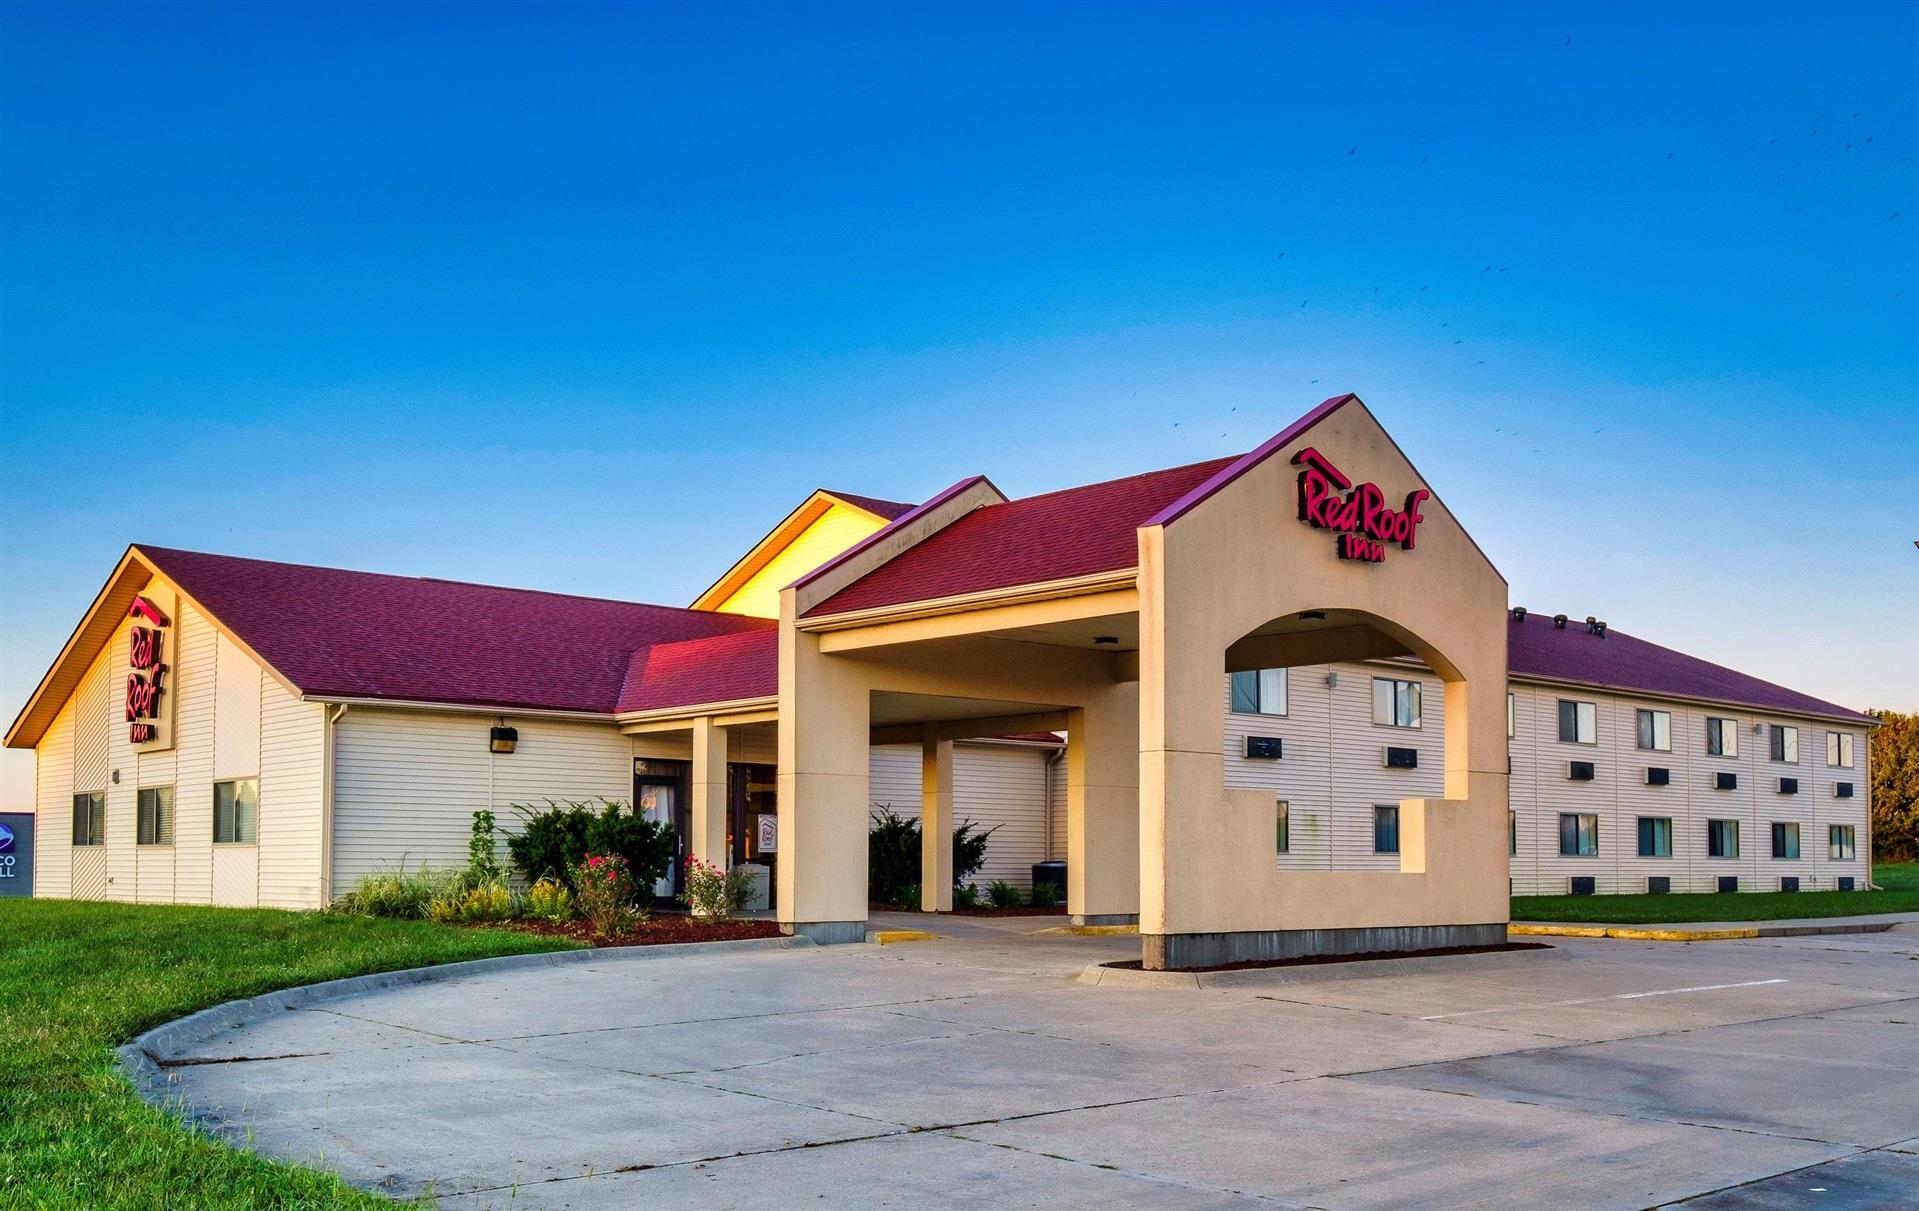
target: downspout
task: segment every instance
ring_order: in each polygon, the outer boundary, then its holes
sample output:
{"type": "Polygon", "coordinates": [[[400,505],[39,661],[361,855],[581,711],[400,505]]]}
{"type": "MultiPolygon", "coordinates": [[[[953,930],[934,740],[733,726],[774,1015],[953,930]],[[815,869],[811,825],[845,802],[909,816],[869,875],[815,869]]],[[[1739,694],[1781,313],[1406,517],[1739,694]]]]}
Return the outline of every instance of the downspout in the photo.
{"type": "Polygon", "coordinates": [[[336,746],[335,727],[349,708],[348,704],[341,703],[331,706],[323,705],[322,798],[321,808],[319,897],[321,906],[326,907],[332,902],[333,882],[332,862],[334,829],[334,797],[336,746]]]}

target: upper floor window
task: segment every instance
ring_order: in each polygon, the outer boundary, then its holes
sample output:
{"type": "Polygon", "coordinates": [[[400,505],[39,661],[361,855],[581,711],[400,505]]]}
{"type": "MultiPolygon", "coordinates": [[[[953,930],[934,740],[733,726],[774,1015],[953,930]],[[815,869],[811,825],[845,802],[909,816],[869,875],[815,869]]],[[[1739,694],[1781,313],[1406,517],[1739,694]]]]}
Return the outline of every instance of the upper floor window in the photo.
{"type": "Polygon", "coordinates": [[[1637,709],[1636,713],[1637,747],[1642,750],[1671,751],[1671,714],[1667,710],[1637,709]]]}
{"type": "Polygon", "coordinates": [[[1235,672],[1231,674],[1231,712],[1238,714],[1286,715],[1288,711],[1288,670],[1283,668],[1235,672]]]}
{"type": "Polygon", "coordinates": [[[1584,744],[1596,744],[1596,703],[1569,700],[1558,700],[1558,733],[1560,741],[1584,744]]]}
{"type": "Polygon", "coordinates": [[[1797,749],[1798,729],[1794,727],[1775,724],[1769,728],[1770,736],[1770,756],[1773,761],[1789,763],[1797,763],[1798,759],[1797,749]]]}
{"type": "Polygon", "coordinates": [[[1737,722],[1731,719],[1710,717],[1706,721],[1706,751],[1709,756],[1736,757],[1738,753],[1738,735],[1737,722]]]}
{"type": "Polygon", "coordinates": [[[72,798],[73,809],[72,826],[72,845],[77,846],[98,846],[104,844],[105,791],[77,793],[72,798]]]}
{"type": "Polygon", "coordinates": [[[258,809],[258,779],[239,779],[214,783],[214,843],[257,843],[258,809]]]}
{"type": "Polygon", "coordinates": [[[1637,851],[1639,857],[1658,857],[1663,858],[1672,856],[1672,819],[1668,817],[1639,817],[1637,821],[1637,851]]]}
{"type": "Polygon", "coordinates": [[[1421,728],[1421,683],[1417,681],[1375,677],[1373,681],[1373,721],[1375,725],[1408,728],[1421,728]]]}
{"type": "Polygon", "coordinates": [[[137,816],[136,845],[171,845],[174,840],[174,792],[172,787],[139,788],[137,795],[137,816]]]}
{"type": "Polygon", "coordinates": [[[1840,768],[1853,768],[1854,736],[1848,733],[1828,732],[1826,736],[1826,762],[1829,767],[1840,768]]]}

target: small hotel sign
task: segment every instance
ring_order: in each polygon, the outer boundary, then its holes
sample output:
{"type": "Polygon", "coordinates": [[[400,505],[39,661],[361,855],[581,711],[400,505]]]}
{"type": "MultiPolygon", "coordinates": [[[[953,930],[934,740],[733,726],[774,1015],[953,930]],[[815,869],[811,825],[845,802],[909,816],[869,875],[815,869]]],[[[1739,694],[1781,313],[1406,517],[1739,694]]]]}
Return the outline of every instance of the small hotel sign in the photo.
{"type": "Polygon", "coordinates": [[[136,596],[127,614],[135,622],[129,629],[129,667],[125,685],[124,716],[129,728],[129,740],[136,748],[149,751],[173,747],[173,688],[168,679],[172,621],[169,614],[154,600],[155,595],[136,596]]]}
{"type": "Polygon", "coordinates": [[[1388,507],[1384,492],[1373,482],[1355,487],[1350,479],[1314,448],[1307,447],[1290,460],[1301,468],[1298,481],[1299,518],[1313,527],[1337,531],[1336,549],[1340,558],[1379,563],[1384,561],[1387,544],[1396,543],[1404,550],[1415,549],[1417,528],[1424,519],[1417,506],[1431,494],[1423,488],[1407,494],[1403,510],[1388,507]]]}

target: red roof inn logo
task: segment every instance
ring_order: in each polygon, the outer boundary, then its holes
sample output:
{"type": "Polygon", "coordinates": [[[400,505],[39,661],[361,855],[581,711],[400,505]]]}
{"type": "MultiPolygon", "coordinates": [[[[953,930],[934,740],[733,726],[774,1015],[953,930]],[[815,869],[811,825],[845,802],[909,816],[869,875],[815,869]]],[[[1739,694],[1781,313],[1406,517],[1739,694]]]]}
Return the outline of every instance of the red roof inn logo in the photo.
{"type": "Polygon", "coordinates": [[[129,725],[129,741],[136,745],[152,745],[168,739],[160,734],[160,723],[168,717],[161,707],[168,688],[164,684],[169,667],[165,662],[165,642],[171,620],[152,602],[145,597],[135,597],[127,616],[152,625],[133,625],[129,632],[129,672],[126,683],[124,716],[129,725]]]}
{"type": "Polygon", "coordinates": [[[1298,483],[1299,517],[1313,527],[1337,531],[1336,549],[1340,558],[1377,563],[1384,561],[1387,543],[1398,543],[1405,551],[1415,548],[1417,527],[1424,519],[1418,510],[1419,503],[1431,494],[1423,488],[1407,494],[1403,511],[1389,507],[1382,489],[1370,482],[1354,487],[1351,480],[1314,448],[1307,447],[1290,460],[1301,468],[1298,483]]]}

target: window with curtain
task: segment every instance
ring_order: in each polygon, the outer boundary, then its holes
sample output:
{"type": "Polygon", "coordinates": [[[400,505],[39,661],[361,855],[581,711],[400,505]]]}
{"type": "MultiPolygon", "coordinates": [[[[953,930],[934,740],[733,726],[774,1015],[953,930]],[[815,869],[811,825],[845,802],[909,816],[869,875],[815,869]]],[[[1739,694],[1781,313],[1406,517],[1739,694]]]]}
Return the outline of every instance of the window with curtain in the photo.
{"type": "Polygon", "coordinates": [[[1739,822],[1735,820],[1716,819],[1708,821],[1708,856],[1714,858],[1738,858],[1740,853],[1739,838],[1739,822]]]}
{"type": "Polygon", "coordinates": [[[1671,713],[1663,710],[1639,709],[1635,713],[1636,720],[1637,746],[1640,750],[1671,751],[1671,713]]]}
{"type": "Polygon", "coordinates": [[[104,844],[104,825],[105,791],[77,793],[72,798],[73,809],[72,824],[72,844],[77,847],[96,846],[104,844]]]}
{"type": "Polygon", "coordinates": [[[1391,854],[1399,852],[1399,809],[1397,805],[1375,805],[1374,810],[1374,853],[1391,854]]]}
{"type": "Polygon", "coordinates": [[[1772,857],[1776,859],[1796,859],[1800,857],[1800,830],[1797,822],[1773,822],[1771,826],[1772,848],[1772,857]]]}
{"type": "Polygon", "coordinates": [[[1597,815],[1584,813],[1561,813],[1559,817],[1560,835],[1560,853],[1564,856],[1595,856],[1598,852],[1597,815]]]}
{"type": "Polygon", "coordinates": [[[1707,754],[1712,756],[1733,757],[1738,756],[1737,725],[1736,720],[1714,717],[1710,717],[1706,720],[1707,754]]]}
{"type": "Polygon", "coordinates": [[[1558,700],[1558,721],[1559,739],[1563,742],[1586,744],[1596,744],[1596,704],[1571,700],[1558,700]]]}
{"type": "Polygon", "coordinates": [[[1288,670],[1284,668],[1237,671],[1231,674],[1231,712],[1237,714],[1255,714],[1281,716],[1288,714],[1288,670]]]}
{"type": "Polygon", "coordinates": [[[1849,768],[1853,767],[1854,743],[1854,736],[1846,733],[1828,732],[1826,736],[1827,766],[1835,768],[1849,768]]]}
{"type": "Polygon", "coordinates": [[[1829,830],[1829,857],[1833,860],[1852,860],[1855,856],[1855,833],[1853,825],[1830,825],[1829,830]]]}
{"type": "Polygon", "coordinates": [[[1288,800],[1281,798],[1276,800],[1276,852],[1281,855],[1289,854],[1290,850],[1290,806],[1288,800]]]}
{"type": "Polygon", "coordinates": [[[1421,683],[1417,681],[1376,677],[1373,680],[1373,723],[1378,726],[1409,728],[1421,728],[1421,683]]]}
{"type": "Polygon", "coordinates": [[[1672,820],[1668,817],[1639,817],[1637,822],[1638,834],[1638,857],[1671,857],[1672,820]]]}
{"type": "Polygon", "coordinates": [[[1771,760],[1786,763],[1796,763],[1798,759],[1797,752],[1798,728],[1774,724],[1769,728],[1770,736],[1771,760]]]}
{"type": "Polygon", "coordinates": [[[171,845],[174,840],[174,792],[172,787],[147,787],[137,791],[137,811],[136,844],[141,845],[171,845]]]}
{"type": "Polygon", "coordinates": [[[238,779],[214,783],[214,842],[226,844],[249,844],[257,842],[258,811],[258,779],[238,779]]]}

